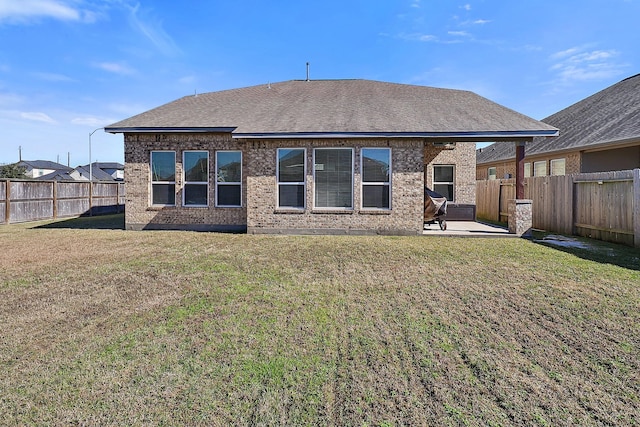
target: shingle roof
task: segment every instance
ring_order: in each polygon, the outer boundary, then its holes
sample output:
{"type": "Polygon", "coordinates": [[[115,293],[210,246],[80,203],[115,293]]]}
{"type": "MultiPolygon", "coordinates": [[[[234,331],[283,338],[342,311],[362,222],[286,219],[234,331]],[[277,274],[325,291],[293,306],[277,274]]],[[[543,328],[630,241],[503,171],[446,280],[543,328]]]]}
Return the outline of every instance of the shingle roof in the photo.
{"type": "Polygon", "coordinates": [[[20,165],[30,166],[35,169],[48,169],[62,171],[69,171],[72,169],[69,167],[55,162],[43,160],[35,160],[31,161],[27,160],[23,160],[17,163],[20,165]]]}
{"type": "MultiPolygon", "coordinates": [[[[635,140],[640,140],[640,74],[623,80],[560,111],[542,120],[560,130],[560,135],[555,138],[534,138],[533,142],[526,145],[526,152],[529,156],[539,154],[576,149],[592,148],[605,144],[610,144],[635,140]]],[[[477,163],[482,164],[516,158],[514,144],[498,143],[477,151],[477,163]]]]}
{"type": "Polygon", "coordinates": [[[467,91],[390,83],[367,80],[323,80],[295,81],[283,82],[188,96],[106,127],[107,132],[226,131],[230,131],[237,137],[281,136],[323,134],[393,134],[433,136],[461,135],[524,136],[555,133],[556,129],[467,91]]]}

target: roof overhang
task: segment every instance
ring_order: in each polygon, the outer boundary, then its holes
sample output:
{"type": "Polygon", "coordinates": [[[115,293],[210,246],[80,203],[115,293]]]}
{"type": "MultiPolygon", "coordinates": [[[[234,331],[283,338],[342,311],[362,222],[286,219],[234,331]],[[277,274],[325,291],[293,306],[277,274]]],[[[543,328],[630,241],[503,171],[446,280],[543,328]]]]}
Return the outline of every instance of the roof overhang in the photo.
{"type": "Polygon", "coordinates": [[[436,139],[443,142],[472,141],[477,142],[488,142],[530,140],[535,137],[554,137],[559,135],[558,130],[534,130],[512,131],[464,131],[442,132],[266,132],[250,133],[234,132],[235,127],[128,127],[124,128],[108,127],[104,131],[111,133],[231,133],[233,139],[314,139],[375,138],[407,138],[436,139]]]}

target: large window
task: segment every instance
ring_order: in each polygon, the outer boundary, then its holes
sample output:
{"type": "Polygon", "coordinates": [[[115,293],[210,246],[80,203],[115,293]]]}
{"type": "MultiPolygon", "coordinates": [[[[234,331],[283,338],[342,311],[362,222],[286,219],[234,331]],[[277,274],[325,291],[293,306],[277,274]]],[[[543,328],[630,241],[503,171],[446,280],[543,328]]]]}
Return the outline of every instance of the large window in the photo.
{"type": "Polygon", "coordinates": [[[151,204],[157,206],[175,206],[175,152],[171,151],[151,151],[151,204]]]}
{"type": "Polygon", "coordinates": [[[277,164],[278,208],[295,208],[304,209],[305,205],[305,184],[306,170],[305,166],[306,150],[299,148],[282,148],[277,150],[277,164]]]}
{"type": "Polygon", "coordinates": [[[216,207],[241,207],[242,184],[242,155],[241,151],[216,151],[216,207]]]}
{"type": "Polygon", "coordinates": [[[454,201],[454,189],[455,183],[454,179],[455,175],[454,165],[434,165],[433,170],[434,174],[433,179],[433,190],[443,196],[449,201],[454,201]]]}
{"type": "Polygon", "coordinates": [[[184,151],[183,156],[184,182],[183,197],[183,206],[208,206],[209,170],[209,153],[206,151],[184,151]]]}
{"type": "Polygon", "coordinates": [[[562,159],[554,159],[550,161],[550,174],[553,175],[565,175],[565,168],[566,162],[564,158],[560,158],[562,159]]]}
{"type": "Polygon", "coordinates": [[[314,150],[314,172],[315,208],[332,208],[353,209],[353,150],[350,148],[318,148],[314,150]]]}
{"type": "Polygon", "coordinates": [[[364,148],[361,150],[362,206],[364,208],[390,209],[391,177],[391,148],[364,148]]]}

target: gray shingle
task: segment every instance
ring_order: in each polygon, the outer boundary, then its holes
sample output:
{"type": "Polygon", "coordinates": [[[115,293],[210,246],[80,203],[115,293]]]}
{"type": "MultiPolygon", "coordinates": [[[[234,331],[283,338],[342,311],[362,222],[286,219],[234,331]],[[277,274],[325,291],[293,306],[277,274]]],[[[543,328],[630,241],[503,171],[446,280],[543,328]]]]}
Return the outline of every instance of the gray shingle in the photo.
{"type": "MultiPolygon", "coordinates": [[[[532,155],[563,151],[592,148],[600,145],[633,140],[640,140],[640,74],[623,80],[560,111],[542,120],[544,122],[559,129],[561,134],[555,138],[534,138],[533,142],[526,146],[526,155],[532,155]]],[[[515,149],[513,144],[498,143],[477,151],[477,163],[481,164],[515,158],[515,149]]]]}
{"type": "Polygon", "coordinates": [[[361,80],[313,80],[309,81],[291,81],[209,93],[185,97],[106,127],[107,132],[131,132],[149,130],[186,130],[199,131],[218,128],[232,130],[235,136],[287,134],[376,133],[409,134],[435,133],[439,134],[521,132],[537,134],[541,132],[554,133],[554,128],[467,91],[361,80]]]}

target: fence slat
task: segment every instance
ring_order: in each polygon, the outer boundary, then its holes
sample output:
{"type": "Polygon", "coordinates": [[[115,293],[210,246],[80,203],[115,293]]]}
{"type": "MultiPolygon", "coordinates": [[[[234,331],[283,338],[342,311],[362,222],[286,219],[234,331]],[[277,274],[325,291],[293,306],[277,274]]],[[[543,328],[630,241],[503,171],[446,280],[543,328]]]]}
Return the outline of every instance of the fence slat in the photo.
{"type": "MultiPolygon", "coordinates": [[[[533,228],[566,234],[573,234],[640,247],[640,168],[632,171],[620,171],[600,173],[589,173],[559,176],[530,177],[525,179],[525,197],[533,201],[533,228]]],[[[509,218],[504,213],[503,207],[509,198],[516,197],[507,190],[514,180],[477,181],[477,216],[481,219],[506,222],[509,218]]]]}
{"type": "Polygon", "coordinates": [[[124,182],[95,182],[93,186],[90,182],[76,181],[5,180],[0,182],[0,224],[6,224],[78,216],[88,214],[93,211],[91,204],[93,202],[96,207],[96,214],[119,213],[123,211],[124,201],[124,182]],[[97,194],[91,194],[92,186],[97,194]]]}

